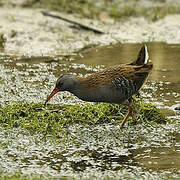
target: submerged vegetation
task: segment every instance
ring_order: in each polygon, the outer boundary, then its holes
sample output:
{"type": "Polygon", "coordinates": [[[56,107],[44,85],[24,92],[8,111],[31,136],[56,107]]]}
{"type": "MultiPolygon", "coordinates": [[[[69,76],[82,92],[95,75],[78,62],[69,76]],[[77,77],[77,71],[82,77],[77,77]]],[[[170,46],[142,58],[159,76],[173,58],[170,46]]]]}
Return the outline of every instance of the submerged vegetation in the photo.
{"type": "Polygon", "coordinates": [[[62,12],[70,13],[74,13],[82,15],[83,17],[94,18],[101,18],[102,13],[106,13],[106,16],[109,16],[116,19],[133,16],[143,16],[152,20],[156,20],[162,18],[167,15],[170,14],[175,14],[180,13],[180,5],[177,1],[172,3],[171,1],[167,2],[163,0],[153,1],[143,1],[135,0],[131,1],[121,0],[116,1],[114,0],[93,1],[89,0],[79,0],[75,1],[67,0],[40,0],[38,1],[27,1],[22,5],[25,7],[36,7],[47,8],[51,10],[54,10],[62,12]]]}
{"type": "MultiPolygon", "coordinates": [[[[93,104],[87,103],[83,105],[65,105],[67,104],[59,105],[50,105],[46,108],[42,108],[43,104],[41,103],[12,103],[14,104],[4,106],[0,108],[0,122],[1,126],[8,128],[12,128],[21,127],[30,130],[31,133],[38,132],[45,134],[53,135],[54,137],[58,137],[59,133],[66,133],[66,127],[75,123],[78,123],[90,125],[105,123],[121,124],[120,123],[127,111],[127,108],[124,106],[120,106],[115,104],[97,103],[93,104]]],[[[150,122],[165,123],[166,119],[164,115],[155,106],[151,104],[147,104],[139,100],[136,105],[137,111],[137,117],[138,115],[137,121],[132,121],[131,118],[128,122],[129,125],[145,122],[150,122]]]]}

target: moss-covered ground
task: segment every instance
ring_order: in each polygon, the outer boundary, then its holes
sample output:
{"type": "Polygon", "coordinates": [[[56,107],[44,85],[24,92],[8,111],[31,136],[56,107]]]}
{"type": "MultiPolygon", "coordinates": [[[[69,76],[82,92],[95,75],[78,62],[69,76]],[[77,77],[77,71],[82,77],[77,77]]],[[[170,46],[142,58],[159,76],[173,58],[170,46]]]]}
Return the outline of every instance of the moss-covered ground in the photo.
{"type": "MultiPolygon", "coordinates": [[[[28,176],[22,176],[22,175],[18,173],[11,175],[1,175],[1,172],[0,175],[1,180],[43,180],[44,178],[45,177],[40,177],[36,176],[32,177],[28,176]]],[[[48,180],[51,180],[53,178],[48,178],[48,180]]]]}
{"type": "MultiPolygon", "coordinates": [[[[78,171],[78,168],[84,168],[90,164],[91,169],[95,164],[89,160],[92,158],[95,160],[97,159],[103,163],[110,160],[108,157],[111,156],[110,149],[118,149],[116,154],[119,164],[129,163],[128,158],[131,158],[131,150],[128,151],[129,147],[131,149],[129,144],[131,140],[137,145],[138,143],[146,141],[146,143],[151,140],[151,134],[145,138],[139,127],[149,124],[149,131],[153,126],[158,127],[169,121],[160,110],[150,103],[145,103],[142,99],[136,100],[135,109],[137,119],[135,122],[130,118],[122,131],[118,127],[127,111],[127,107],[123,105],[100,103],[90,103],[70,105],[71,104],[48,104],[45,108],[43,103],[37,103],[17,102],[7,105],[0,106],[0,127],[8,130],[17,128],[17,133],[21,133],[19,129],[24,129],[33,136],[36,133],[41,140],[36,140],[45,142],[49,140],[56,141],[60,146],[55,154],[53,153],[51,157],[51,150],[48,151],[47,155],[50,159],[45,163],[51,162],[51,158],[53,163],[53,156],[56,160],[56,153],[59,161],[62,157],[61,163],[57,163],[57,167],[62,167],[62,163],[69,163],[74,169],[78,171]],[[126,126],[132,127],[138,126],[139,131],[133,133],[132,140],[129,136],[132,132],[128,133],[130,129],[126,126]],[[126,158],[124,163],[123,161],[122,149],[126,149],[130,154],[125,156],[126,158]],[[89,144],[85,141],[93,135],[94,135],[89,144]],[[106,129],[110,123],[110,127],[117,127],[114,129],[106,129]],[[86,144],[90,149],[82,148],[86,144]],[[123,136],[127,136],[126,140],[122,140],[123,136]],[[86,163],[83,159],[84,157],[88,158],[86,163]],[[69,150],[69,146],[72,146],[73,151],[69,150]],[[80,127],[78,128],[73,130],[73,127],[80,127]],[[128,139],[128,143],[124,142],[128,139]],[[62,154],[66,151],[66,155],[62,154]],[[69,160],[68,157],[72,157],[69,160]],[[77,132],[82,130],[82,132],[77,132]],[[98,158],[99,156],[103,157],[98,158]]],[[[57,179],[52,176],[35,174],[31,176],[22,174],[18,171],[11,174],[0,172],[0,176],[2,180],[24,180],[47,179],[57,179]]],[[[7,149],[17,144],[17,149],[19,148],[25,153],[28,144],[23,146],[22,144],[14,143],[15,139],[13,139],[6,142],[1,141],[0,145],[2,149],[7,149]]],[[[28,159],[33,161],[39,159],[31,154],[28,159]]],[[[61,179],[77,179],[69,176],[65,176],[61,179]]],[[[108,166],[106,168],[112,168],[110,163],[104,163],[108,166]]],[[[40,149],[40,153],[45,152],[40,149]]],[[[105,168],[103,164],[100,168],[105,168]]],[[[127,177],[131,177],[135,175],[130,175],[127,177]]],[[[111,178],[107,175],[107,179],[111,178]]],[[[53,166],[56,167],[56,162],[53,166]]],[[[42,161],[41,157],[38,158],[42,161]]],[[[24,162],[23,156],[22,158],[24,162]]]]}
{"type": "MultiPolygon", "coordinates": [[[[124,116],[127,112],[127,107],[123,105],[101,103],[97,103],[93,104],[91,103],[86,103],[82,105],[68,105],[64,104],[58,105],[52,105],[50,104],[45,108],[42,103],[23,103],[17,102],[12,104],[0,107],[0,125],[6,128],[12,128],[21,127],[26,129],[33,133],[38,132],[44,134],[48,134],[54,136],[52,137],[57,137],[60,132],[65,135],[66,133],[66,127],[75,123],[85,124],[89,125],[93,125],[105,123],[109,123],[120,124],[124,116]]],[[[137,121],[133,121],[132,119],[129,119],[128,124],[131,125],[144,122],[144,121],[152,123],[165,123],[166,119],[164,115],[154,105],[145,103],[141,101],[137,101],[135,107],[136,111],[137,121]]]]}

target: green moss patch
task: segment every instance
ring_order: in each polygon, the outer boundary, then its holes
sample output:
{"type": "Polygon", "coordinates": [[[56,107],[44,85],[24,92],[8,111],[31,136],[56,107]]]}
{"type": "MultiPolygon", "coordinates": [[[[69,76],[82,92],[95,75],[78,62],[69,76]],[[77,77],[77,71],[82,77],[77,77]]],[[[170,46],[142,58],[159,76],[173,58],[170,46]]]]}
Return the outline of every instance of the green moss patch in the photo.
{"type": "MultiPolygon", "coordinates": [[[[49,134],[54,136],[58,136],[59,132],[66,133],[66,127],[75,123],[87,124],[88,125],[93,125],[105,123],[109,123],[120,124],[124,116],[127,112],[127,107],[122,105],[101,103],[93,103],[95,104],[86,103],[82,105],[68,105],[64,104],[60,105],[48,105],[45,109],[42,103],[22,103],[18,102],[10,105],[2,106],[0,108],[0,122],[1,126],[8,128],[14,128],[21,127],[26,129],[33,133],[38,132],[45,134],[49,134]]],[[[164,115],[156,107],[151,104],[147,104],[141,101],[138,101],[135,106],[136,111],[137,121],[133,121],[131,118],[128,120],[128,124],[131,125],[139,123],[146,122],[165,123],[166,119],[164,115]]]]}
{"type": "Polygon", "coordinates": [[[17,173],[10,175],[6,175],[2,173],[3,174],[0,173],[1,180],[41,180],[46,179],[51,180],[52,178],[37,177],[39,176],[36,177],[24,176],[19,173],[17,173]]]}

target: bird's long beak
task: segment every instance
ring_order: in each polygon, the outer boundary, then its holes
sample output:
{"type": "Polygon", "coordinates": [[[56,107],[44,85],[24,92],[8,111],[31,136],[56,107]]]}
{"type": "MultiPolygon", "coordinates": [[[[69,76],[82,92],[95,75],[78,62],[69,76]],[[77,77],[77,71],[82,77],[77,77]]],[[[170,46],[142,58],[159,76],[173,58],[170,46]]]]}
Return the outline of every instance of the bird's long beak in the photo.
{"type": "Polygon", "coordinates": [[[49,100],[57,93],[61,90],[57,89],[59,88],[55,88],[52,92],[48,97],[46,100],[44,105],[46,105],[49,100]]]}

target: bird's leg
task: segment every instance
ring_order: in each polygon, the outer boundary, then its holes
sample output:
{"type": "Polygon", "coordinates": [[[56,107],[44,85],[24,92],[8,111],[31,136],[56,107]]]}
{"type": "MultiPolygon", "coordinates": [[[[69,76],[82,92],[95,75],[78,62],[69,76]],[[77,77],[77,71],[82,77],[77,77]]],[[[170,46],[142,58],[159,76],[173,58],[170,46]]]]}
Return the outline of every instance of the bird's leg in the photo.
{"type": "Polygon", "coordinates": [[[133,112],[132,110],[131,113],[132,114],[130,114],[133,120],[135,121],[136,119],[136,117],[134,113],[133,112]]]}
{"type": "Polygon", "coordinates": [[[124,128],[123,127],[129,117],[130,115],[134,121],[135,119],[136,121],[136,117],[133,112],[134,104],[135,100],[133,98],[129,98],[131,99],[128,99],[129,103],[128,107],[128,111],[121,124],[120,123],[120,128],[124,128]]]}
{"type": "Polygon", "coordinates": [[[129,117],[130,116],[132,116],[132,109],[130,105],[128,111],[128,112],[124,118],[121,124],[120,125],[121,130],[129,117]]]}
{"type": "Polygon", "coordinates": [[[136,117],[133,111],[134,108],[135,110],[135,102],[136,102],[134,98],[132,96],[129,101],[130,103],[129,107],[131,108],[131,114],[130,115],[135,122],[136,118],[136,117]]]}

